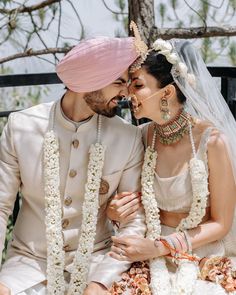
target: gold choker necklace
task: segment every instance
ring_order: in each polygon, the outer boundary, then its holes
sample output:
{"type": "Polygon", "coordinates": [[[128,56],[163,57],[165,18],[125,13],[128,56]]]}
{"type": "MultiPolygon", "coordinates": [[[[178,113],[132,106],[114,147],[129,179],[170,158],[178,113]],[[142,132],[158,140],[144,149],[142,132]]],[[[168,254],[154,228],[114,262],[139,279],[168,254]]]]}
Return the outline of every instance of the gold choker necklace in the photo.
{"type": "Polygon", "coordinates": [[[170,145],[177,142],[181,140],[186,133],[189,132],[189,125],[191,124],[192,128],[194,126],[194,122],[193,119],[190,114],[189,114],[183,109],[181,109],[176,116],[176,117],[167,123],[162,125],[155,123],[154,130],[158,136],[158,138],[159,142],[165,145],[170,145]]]}

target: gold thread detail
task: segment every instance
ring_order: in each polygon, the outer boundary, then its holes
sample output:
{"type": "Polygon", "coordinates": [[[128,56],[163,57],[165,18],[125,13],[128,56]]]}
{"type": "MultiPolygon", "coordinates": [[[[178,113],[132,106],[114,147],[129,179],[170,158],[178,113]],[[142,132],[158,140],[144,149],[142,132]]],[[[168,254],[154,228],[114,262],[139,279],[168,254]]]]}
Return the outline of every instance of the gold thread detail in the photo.
{"type": "Polygon", "coordinates": [[[142,64],[146,59],[148,54],[148,46],[144,43],[146,42],[142,41],[140,33],[138,28],[135,22],[131,20],[130,25],[130,30],[133,32],[134,36],[134,45],[137,53],[140,55],[131,66],[130,68],[130,72],[133,72],[140,68],[142,64]]]}

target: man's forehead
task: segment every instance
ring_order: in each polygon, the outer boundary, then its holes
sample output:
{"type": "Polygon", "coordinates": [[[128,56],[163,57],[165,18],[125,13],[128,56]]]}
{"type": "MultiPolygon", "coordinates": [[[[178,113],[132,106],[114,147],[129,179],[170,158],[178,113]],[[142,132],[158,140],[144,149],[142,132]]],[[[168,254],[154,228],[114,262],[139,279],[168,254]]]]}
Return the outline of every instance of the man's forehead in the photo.
{"type": "Polygon", "coordinates": [[[122,81],[122,79],[126,81],[127,82],[129,78],[129,73],[127,69],[123,74],[122,72],[122,75],[117,79],[121,79],[122,81]]]}

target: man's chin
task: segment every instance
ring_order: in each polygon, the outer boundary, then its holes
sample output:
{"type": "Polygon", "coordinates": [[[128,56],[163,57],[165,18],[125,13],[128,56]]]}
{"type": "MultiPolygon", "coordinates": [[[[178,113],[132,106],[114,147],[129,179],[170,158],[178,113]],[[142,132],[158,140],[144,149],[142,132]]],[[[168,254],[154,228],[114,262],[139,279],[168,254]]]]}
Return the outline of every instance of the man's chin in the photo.
{"type": "Polygon", "coordinates": [[[96,113],[107,117],[110,118],[114,117],[117,113],[118,107],[115,107],[109,110],[97,110],[96,113]]]}

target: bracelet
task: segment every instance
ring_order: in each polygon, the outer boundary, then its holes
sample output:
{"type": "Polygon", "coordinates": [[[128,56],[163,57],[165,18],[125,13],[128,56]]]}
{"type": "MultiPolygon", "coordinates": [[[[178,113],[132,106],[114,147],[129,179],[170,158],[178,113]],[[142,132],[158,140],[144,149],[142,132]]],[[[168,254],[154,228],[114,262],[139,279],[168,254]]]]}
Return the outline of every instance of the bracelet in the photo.
{"type": "Polygon", "coordinates": [[[160,240],[165,247],[166,247],[170,250],[171,254],[170,256],[175,259],[177,260],[180,259],[186,259],[190,261],[199,262],[200,259],[197,257],[193,255],[190,255],[186,253],[181,253],[177,251],[173,248],[171,246],[167,241],[166,238],[160,240]],[[172,253],[175,253],[173,256],[172,253]]]}

